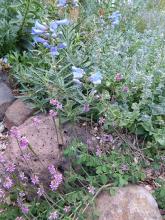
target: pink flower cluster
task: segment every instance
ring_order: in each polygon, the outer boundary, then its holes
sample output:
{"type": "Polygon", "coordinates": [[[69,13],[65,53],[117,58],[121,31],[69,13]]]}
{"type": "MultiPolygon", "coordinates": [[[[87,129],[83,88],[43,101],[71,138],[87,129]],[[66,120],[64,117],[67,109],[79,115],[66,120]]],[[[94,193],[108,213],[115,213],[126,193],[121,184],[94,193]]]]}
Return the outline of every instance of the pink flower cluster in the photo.
{"type": "Polygon", "coordinates": [[[19,144],[19,145],[22,149],[26,149],[29,145],[29,143],[26,137],[27,136],[21,136],[20,132],[17,127],[13,127],[10,131],[11,136],[12,136],[16,138],[19,144]]]}
{"type": "Polygon", "coordinates": [[[61,183],[62,183],[63,179],[63,177],[61,173],[52,165],[51,164],[48,168],[49,171],[51,175],[52,181],[51,179],[50,188],[53,190],[51,191],[56,191],[61,183]]]}
{"type": "Polygon", "coordinates": [[[59,215],[58,215],[57,211],[52,211],[54,212],[51,212],[48,218],[48,220],[54,220],[58,219],[59,215]]]}
{"type": "MultiPolygon", "coordinates": [[[[63,108],[62,104],[56,99],[51,99],[50,102],[50,104],[54,106],[56,109],[57,110],[62,110],[63,108]]],[[[58,113],[56,113],[58,112],[51,109],[49,112],[49,115],[52,117],[56,117],[58,113]]]]}
{"type": "Polygon", "coordinates": [[[51,99],[50,102],[51,105],[55,106],[56,109],[61,110],[62,110],[63,106],[62,105],[59,101],[55,99],[51,99]]]}
{"type": "Polygon", "coordinates": [[[93,195],[94,195],[96,190],[95,187],[91,186],[88,187],[88,192],[93,195]]]}

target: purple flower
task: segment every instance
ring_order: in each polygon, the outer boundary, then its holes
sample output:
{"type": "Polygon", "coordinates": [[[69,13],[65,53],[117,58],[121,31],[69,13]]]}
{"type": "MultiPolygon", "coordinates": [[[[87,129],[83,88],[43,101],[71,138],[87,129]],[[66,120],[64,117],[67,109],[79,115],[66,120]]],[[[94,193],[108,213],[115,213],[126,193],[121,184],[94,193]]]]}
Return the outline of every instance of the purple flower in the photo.
{"type": "Polygon", "coordinates": [[[24,172],[20,172],[19,176],[22,181],[26,181],[27,180],[27,176],[26,178],[24,172]]]}
{"type": "Polygon", "coordinates": [[[57,212],[58,211],[55,211],[51,212],[48,218],[48,220],[54,220],[58,219],[58,215],[59,216],[57,212]]]}
{"type": "Polygon", "coordinates": [[[58,0],[57,8],[58,7],[65,7],[67,3],[67,0],[58,0]]]}
{"type": "Polygon", "coordinates": [[[37,193],[39,196],[40,198],[43,194],[44,196],[44,188],[43,187],[39,187],[37,193]]]}
{"type": "Polygon", "coordinates": [[[124,87],[123,88],[123,92],[128,93],[129,92],[129,88],[126,86],[124,87]]]}
{"type": "Polygon", "coordinates": [[[36,26],[32,27],[32,30],[31,34],[33,35],[37,35],[42,34],[47,30],[47,26],[43,25],[37,21],[36,20],[35,25],[36,26]]]}
{"type": "Polygon", "coordinates": [[[29,210],[29,209],[26,205],[22,205],[21,208],[21,212],[22,210],[23,214],[28,214],[29,210]]]}
{"type": "Polygon", "coordinates": [[[48,169],[51,175],[57,174],[56,173],[56,167],[55,169],[54,165],[49,165],[48,169]]]}
{"type": "Polygon", "coordinates": [[[32,35],[36,35],[43,34],[45,32],[42,30],[37,29],[33,27],[32,28],[32,32],[31,33],[32,35]]]}
{"type": "Polygon", "coordinates": [[[35,23],[35,28],[40,30],[45,31],[49,28],[48,27],[42,24],[37,21],[35,23]]]}
{"type": "Polygon", "coordinates": [[[115,81],[120,82],[122,79],[122,77],[120,73],[117,73],[115,77],[115,81]]]}
{"type": "Polygon", "coordinates": [[[48,41],[45,39],[41,37],[35,36],[33,38],[36,43],[48,44],[48,41]]]}
{"type": "Polygon", "coordinates": [[[100,72],[99,71],[91,75],[89,79],[90,79],[90,80],[94,85],[98,85],[102,83],[101,82],[103,78],[100,72]]]}
{"type": "Polygon", "coordinates": [[[58,50],[59,49],[55,46],[54,48],[54,46],[50,48],[50,52],[52,56],[56,56],[59,55],[58,50]]]}
{"type": "Polygon", "coordinates": [[[96,152],[96,156],[101,157],[102,156],[102,152],[100,148],[98,147],[97,146],[96,152]]]}
{"type": "Polygon", "coordinates": [[[4,180],[3,186],[5,189],[9,189],[13,186],[13,182],[11,178],[10,177],[6,177],[5,182],[4,180]]]}
{"type": "Polygon", "coordinates": [[[73,0],[72,3],[73,7],[78,7],[78,0],[73,0]]]}
{"type": "Polygon", "coordinates": [[[26,149],[28,147],[29,143],[26,137],[24,136],[22,136],[19,141],[20,146],[22,149],[26,149]]]}
{"type": "Polygon", "coordinates": [[[26,220],[22,217],[18,217],[14,220],[26,220]]]}
{"type": "Polygon", "coordinates": [[[72,66],[73,79],[81,79],[84,75],[85,73],[83,69],[75,67],[76,66],[72,66]]]}
{"type": "Polygon", "coordinates": [[[56,107],[57,109],[62,110],[63,107],[61,103],[59,101],[56,105],[56,107]]]}
{"type": "Polygon", "coordinates": [[[113,27],[119,24],[121,16],[120,12],[118,11],[114,12],[113,12],[111,16],[109,16],[110,21],[111,19],[112,25],[113,27]]]}
{"type": "Polygon", "coordinates": [[[71,211],[71,207],[69,206],[65,206],[64,208],[64,212],[67,213],[69,213],[71,211]]]}
{"type": "Polygon", "coordinates": [[[18,140],[21,136],[21,135],[17,127],[12,127],[10,131],[10,135],[13,137],[17,138],[18,140]]]}
{"type": "Polygon", "coordinates": [[[95,194],[95,188],[93,186],[89,186],[88,188],[88,192],[93,195],[95,194]]]}
{"type": "Polygon", "coordinates": [[[50,187],[52,190],[52,191],[56,191],[61,183],[62,183],[63,178],[62,174],[58,171],[56,169],[54,176],[53,174],[53,179],[51,180],[50,187]]]}
{"type": "Polygon", "coordinates": [[[105,123],[105,118],[104,117],[100,117],[99,120],[99,124],[101,124],[101,125],[105,123]]]}
{"type": "Polygon", "coordinates": [[[6,167],[6,172],[13,173],[15,171],[16,167],[16,165],[14,163],[10,162],[9,161],[9,165],[8,163],[6,167]]]}
{"type": "MultiPolygon", "coordinates": [[[[52,21],[50,24],[50,31],[52,32],[56,32],[58,27],[58,25],[56,21],[52,21]]],[[[56,36],[57,36],[57,35],[56,34],[56,36]]]]}
{"type": "Polygon", "coordinates": [[[83,112],[85,112],[85,113],[90,111],[89,104],[87,103],[85,104],[84,104],[83,108],[83,112]]]}
{"type": "Polygon", "coordinates": [[[57,25],[67,25],[71,22],[67,19],[64,19],[60,20],[56,20],[57,25]]]}
{"type": "Polygon", "coordinates": [[[33,185],[38,185],[39,183],[39,179],[37,175],[33,175],[31,178],[31,183],[32,181],[33,185]]]}
{"type": "Polygon", "coordinates": [[[55,99],[51,99],[50,101],[50,105],[51,104],[55,106],[56,106],[58,102],[59,101],[55,99]]]}
{"type": "Polygon", "coordinates": [[[63,49],[67,47],[66,43],[59,43],[57,47],[59,49],[63,49]]]}
{"type": "Polygon", "coordinates": [[[56,117],[58,113],[53,110],[51,110],[50,109],[49,114],[51,117],[56,117]]]}

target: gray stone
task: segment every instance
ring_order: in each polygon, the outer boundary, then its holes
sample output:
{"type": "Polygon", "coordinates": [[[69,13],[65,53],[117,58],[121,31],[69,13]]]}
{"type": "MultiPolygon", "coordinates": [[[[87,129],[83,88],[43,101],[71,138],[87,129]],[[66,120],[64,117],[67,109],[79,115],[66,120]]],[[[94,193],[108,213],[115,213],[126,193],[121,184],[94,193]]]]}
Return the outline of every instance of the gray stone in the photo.
{"type": "Polygon", "coordinates": [[[5,83],[1,82],[0,83],[0,120],[3,120],[4,115],[9,105],[13,102],[14,98],[14,97],[11,90],[5,83]]]}
{"type": "Polygon", "coordinates": [[[92,213],[94,213],[98,215],[98,220],[162,220],[162,218],[159,211],[158,206],[155,200],[151,194],[144,188],[139,186],[131,186],[130,184],[130,186],[119,188],[114,196],[109,196],[111,195],[107,192],[102,192],[96,199],[96,201],[95,210],[91,210],[93,209],[88,210],[88,215],[87,220],[92,220],[92,213]]]}
{"type": "Polygon", "coordinates": [[[19,99],[18,99],[12,103],[7,109],[6,113],[5,114],[4,122],[5,126],[9,131],[12,126],[18,126],[25,122],[26,119],[30,116],[31,116],[34,111],[34,109],[32,109],[28,103],[25,103],[19,99]]]}

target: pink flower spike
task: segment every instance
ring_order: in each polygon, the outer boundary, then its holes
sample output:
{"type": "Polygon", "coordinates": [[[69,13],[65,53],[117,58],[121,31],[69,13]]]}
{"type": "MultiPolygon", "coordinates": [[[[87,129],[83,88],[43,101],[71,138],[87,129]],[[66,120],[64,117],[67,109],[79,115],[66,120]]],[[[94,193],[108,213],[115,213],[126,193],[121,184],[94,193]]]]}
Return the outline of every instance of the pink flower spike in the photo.
{"type": "Polygon", "coordinates": [[[101,125],[105,123],[105,118],[104,117],[100,117],[99,120],[99,124],[101,124],[101,125]]]}
{"type": "Polygon", "coordinates": [[[56,175],[55,173],[53,177],[55,178],[51,181],[50,185],[50,189],[51,187],[52,191],[56,191],[62,182],[63,178],[62,174],[60,172],[56,171],[56,175]]]}
{"type": "Polygon", "coordinates": [[[115,81],[120,82],[122,79],[122,77],[120,73],[117,73],[115,77],[115,81]]]}
{"type": "Polygon", "coordinates": [[[22,210],[23,214],[28,214],[29,210],[29,209],[26,205],[22,205],[21,208],[21,212],[22,210]]]}
{"type": "Polygon", "coordinates": [[[56,107],[57,109],[62,110],[63,107],[61,103],[59,101],[56,105],[56,107]]]}
{"type": "Polygon", "coordinates": [[[48,218],[48,220],[54,220],[58,219],[59,215],[58,215],[57,211],[53,211],[55,212],[51,212],[48,218]]]}
{"type": "Polygon", "coordinates": [[[18,217],[14,220],[26,220],[22,217],[18,217]]]}
{"type": "Polygon", "coordinates": [[[52,110],[51,111],[50,109],[49,114],[51,117],[56,117],[57,116],[57,112],[56,112],[52,110]]]}
{"type": "Polygon", "coordinates": [[[10,177],[6,177],[5,182],[4,180],[3,186],[5,189],[9,189],[13,186],[13,182],[11,178],[10,177]]]}
{"type": "Polygon", "coordinates": [[[50,105],[51,104],[54,106],[56,106],[58,102],[56,99],[51,99],[50,101],[50,105]]]}
{"type": "Polygon", "coordinates": [[[31,178],[31,183],[32,181],[33,185],[38,185],[39,183],[39,179],[37,175],[33,175],[31,178]]]}
{"type": "Polygon", "coordinates": [[[48,168],[49,171],[51,175],[54,175],[56,173],[56,169],[55,169],[54,165],[50,165],[48,168]]]}
{"type": "Polygon", "coordinates": [[[43,187],[39,187],[37,193],[40,198],[42,195],[44,195],[45,192],[43,187]]]}
{"type": "Polygon", "coordinates": [[[102,156],[102,152],[98,147],[96,151],[96,156],[101,157],[102,156]]]}
{"type": "Polygon", "coordinates": [[[65,206],[64,208],[64,212],[67,213],[69,213],[71,211],[71,207],[69,206],[65,206]]]}
{"type": "Polygon", "coordinates": [[[8,163],[6,167],[6,172],[13,173],[15,171],[16,167],[16,165],[14,163],[10,162],[9,161],[9,165],[8,163]]]}
{"type": "Polygon", "coordinates": [[[129,91],[129,89],[126,85],[123,89],[123,92],[128,93],[129,91]]]}
{"type": "Polygon", "coordinates": [[[20,132],[17,127],[12,127],[10,131],[10,134],[11,136],[17,138],[18,140],[21,136],[20,132]]]}
{"type": "Polygon", "coordinates": [[[19,141],[20,146],[22,149],[26,149],[28,147],[29,143],[26,137],[24,136],[22,136],[19,141]]]}
{"type": "Polygon", "coordinates": [[[95,194],[95,188],[93,186],[89,186],[88,188],[88,192],[93,195],[95,194]]]}
{"type": "Polygon", "coordinates": [[[27,180],[27,176],[26,178],[24,172],[20,172],[19,176],[22,181],[26,181],[27,180]]]}

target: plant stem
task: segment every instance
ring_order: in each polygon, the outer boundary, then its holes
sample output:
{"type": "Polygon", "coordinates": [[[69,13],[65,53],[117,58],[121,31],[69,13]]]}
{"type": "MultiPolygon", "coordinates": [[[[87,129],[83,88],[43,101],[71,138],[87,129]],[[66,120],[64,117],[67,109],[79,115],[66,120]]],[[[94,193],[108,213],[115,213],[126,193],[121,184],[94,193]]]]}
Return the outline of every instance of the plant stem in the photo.
{"type": "Polygon", "coordinates": [[[27,16],[28,15],[30,6],[31,0],[27,0],[25,11],[25,12],[22,23],[19,30],[18,29],[17,35],[17,39],[20,35],[21,36],[26,20],[27,16]]]}

